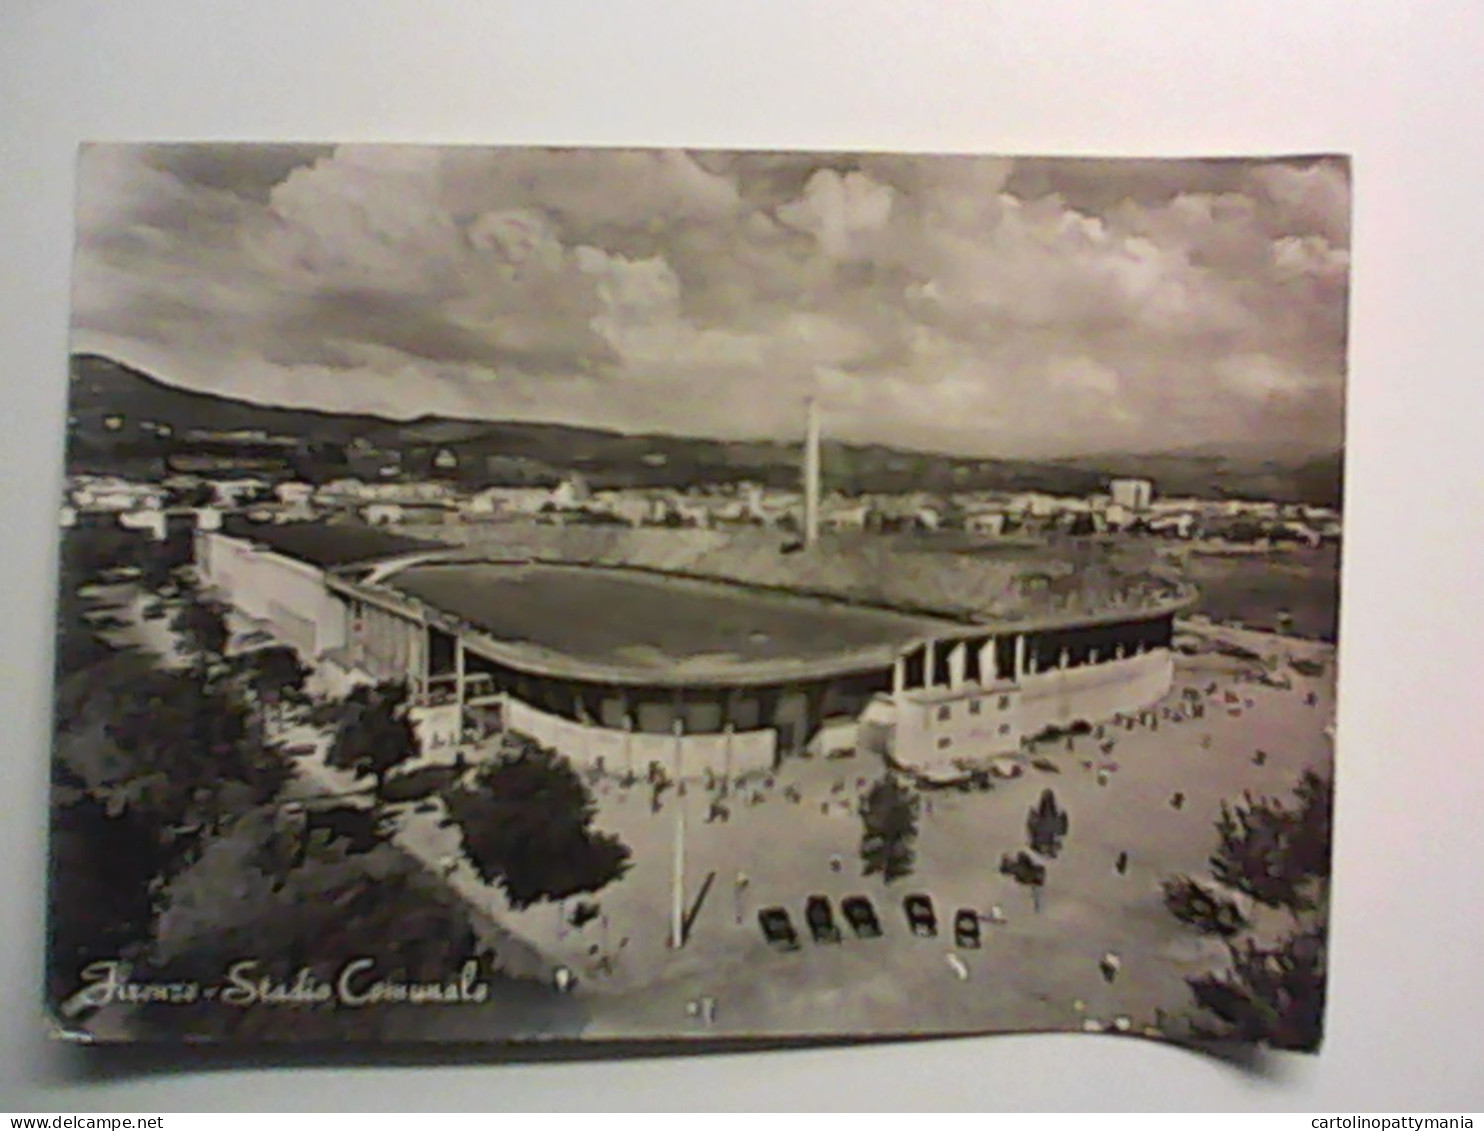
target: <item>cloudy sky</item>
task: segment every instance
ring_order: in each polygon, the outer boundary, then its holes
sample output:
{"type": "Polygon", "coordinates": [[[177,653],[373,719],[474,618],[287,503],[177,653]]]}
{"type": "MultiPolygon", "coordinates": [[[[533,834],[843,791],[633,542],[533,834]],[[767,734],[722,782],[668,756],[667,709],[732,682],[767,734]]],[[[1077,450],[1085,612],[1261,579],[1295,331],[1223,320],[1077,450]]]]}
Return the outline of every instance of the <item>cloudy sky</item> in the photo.
{"type": "Polygon", "coordinates": [[[1045,455],[1275,442],[1334,447],[1342,427],[1350,179],[1343,161],[1094,161],[848,155],[341,146],[90,146],[80,155],[73,349],[104,353],[177,384],[267,402],[410,417],[422,414],[553,421],[707,436],[796,438],[807,393],[821,396],[831,436],[966,454],[1045,455]]]}

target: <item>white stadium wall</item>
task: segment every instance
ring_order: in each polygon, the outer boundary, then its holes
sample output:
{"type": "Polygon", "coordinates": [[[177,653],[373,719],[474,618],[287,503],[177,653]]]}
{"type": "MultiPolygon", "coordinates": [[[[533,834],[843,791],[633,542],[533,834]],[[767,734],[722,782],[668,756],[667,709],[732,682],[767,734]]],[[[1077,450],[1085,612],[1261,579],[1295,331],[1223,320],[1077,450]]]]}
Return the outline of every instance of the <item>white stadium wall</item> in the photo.
{"type": "Polygon", "coordinates": [[[204,583],[222,594],[241,614],[265,622],[272,633],[311,659],[345,644],[346,619],[344,605],[325,588],[323,572],[315,567],[221,532],[197,531],[194,557],[204,583]]]}
{"type": "Polygon", "coordinates": [[[965,685],[952,694],[917,697],[907,693],[897,705],[891,740],[893,758],[904,765],[922,768],[951,766],[959,759],[1014,752],[1020,748],[1022,737],[1032,737],[1050,727],[1063,728],[1079,721],[1093,723],[1155,703],[1171,689],[1174,673],[1173,652],[1162,648],[1127,658],[1024,675],[1017,684],[965,685]]]}
{"type": "Polygon", "coordinates": [[[594,766],[600,761],[606,771],[615,773],[632,772],[642,777],[652,762],[660,764],[673,778],[698,779],[708,772],[733,778],[748,774],[771,772],[775,762],[776,744],[773,730],[674,736],[593,726],[553,715],[510,697],[506,707],[506,727],[560,752],[578,766],[594,766]]]}
{"type": "Polygon", "coordinates": [[[1138,710],[1158,701],[1171,689],[1174,675],[1174,654],[1168,649],[1157,649],[1140,655],[1110,662],[1039,673],[1022,678],[1019,708],[1020,731],[1030,737],[1049,727],[1064,727],[1080,720],[1096,722],[1130,710],[1138,710]]]}

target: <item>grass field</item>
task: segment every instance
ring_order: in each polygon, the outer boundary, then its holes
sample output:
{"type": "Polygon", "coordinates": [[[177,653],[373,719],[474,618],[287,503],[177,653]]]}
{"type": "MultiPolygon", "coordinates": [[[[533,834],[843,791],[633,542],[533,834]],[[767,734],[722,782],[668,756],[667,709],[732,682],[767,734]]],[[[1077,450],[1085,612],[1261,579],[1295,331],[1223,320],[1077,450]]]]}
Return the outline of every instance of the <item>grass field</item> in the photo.
{"type": "Polygon", "coordinates": [[[882,648],[889,664],[890,651],[944,625],[925,618],[725,585],[611,570],[545,565],[462,564],[418,566],[395,574],[392,585],[483,628],[501,640],[527,642],[583,660],[659,671],[701,657],[738,666],[778,660],[822,658],[863,649],[882,648]]]}

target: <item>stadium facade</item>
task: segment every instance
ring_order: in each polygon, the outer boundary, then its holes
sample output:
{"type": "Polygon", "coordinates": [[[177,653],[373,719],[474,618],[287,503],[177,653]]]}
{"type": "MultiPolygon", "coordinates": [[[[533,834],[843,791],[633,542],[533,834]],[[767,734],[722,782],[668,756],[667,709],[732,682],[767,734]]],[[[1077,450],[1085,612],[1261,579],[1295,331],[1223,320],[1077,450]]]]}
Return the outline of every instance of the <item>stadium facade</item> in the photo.
{"type": "Polygon", "coordinates": [[[765,772],[787,757],[873,750],[909,768],[944,773],[1020,748],[1030,736],[1139,710],[1163,697],[1173,681],[1173,620],[1191,601],[1189,590],[1164,589],[1136,600],[1064,608],[975,621],[744,584],[723,576],[683,576],[613,561],[498,554],[420,542],[380,529],[322,524],[232,524],[195,534],[200,579],[260,627],[348,681],[405,681],[420,735],[430,756],[452,751],[500,726],[524,732],[583,764],[642,775],[656,762],[677,778],[765,772]]]}

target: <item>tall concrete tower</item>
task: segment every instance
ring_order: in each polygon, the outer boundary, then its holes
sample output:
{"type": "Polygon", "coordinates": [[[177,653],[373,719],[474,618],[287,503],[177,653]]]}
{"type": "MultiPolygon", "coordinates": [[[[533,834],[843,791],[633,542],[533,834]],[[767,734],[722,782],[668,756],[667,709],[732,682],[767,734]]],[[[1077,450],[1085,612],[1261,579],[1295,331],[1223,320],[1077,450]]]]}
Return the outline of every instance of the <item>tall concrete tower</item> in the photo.
{"type": "Polygon", "coordinates": [[[820,442],[821,431],[818,397],[810,396],[807,401],[807,421],[804,460],[804,539],[806,547],[817,544],[819,529],[821,480],[820,442]]]}

